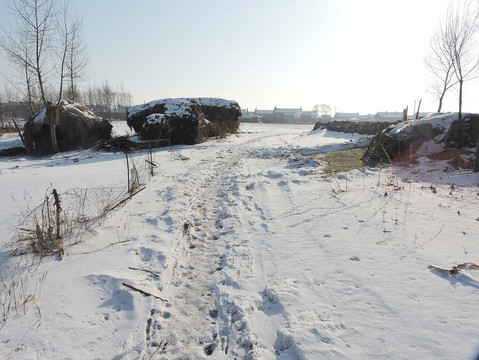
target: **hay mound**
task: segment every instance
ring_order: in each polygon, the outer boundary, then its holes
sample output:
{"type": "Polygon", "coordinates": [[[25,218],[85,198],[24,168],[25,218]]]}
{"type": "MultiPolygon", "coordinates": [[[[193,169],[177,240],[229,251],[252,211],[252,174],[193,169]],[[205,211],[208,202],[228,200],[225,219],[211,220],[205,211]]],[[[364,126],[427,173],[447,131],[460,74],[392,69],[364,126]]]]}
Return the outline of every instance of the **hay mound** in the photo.
{"type": "Polygon", "coordinates": [[[201,111],[204,115],[206,127],[205,134],[207,137],[222,136],[226,134],[233,134],[237,132],[240,125],[241,111],[239,104],[237,102],[215,98],[194,98],[189,100],[191,100],[197,103],[201,111]]]}
{"type": "MultiPolygon", "coordinates": [[[[390,126],[377,134],[371,142],[362,159],[365,164],[373,164],[385,162],[392,162],[397,158],[402,156],[409,157],[421,156],[434,157],[434,153],[443,152],[447,148],[457,147],[458,127],[459,129],[458,119],[459,117],[457,113],[446,113],[444,114],[432,114],[426,117],[420,119],[404,121],[390,126]]],[[[475,147],[477,143],[479,135],[479,116],[474,114],[463,114],[462,129],[462,147],[475,147]]]]}
{"type": "Polygon", "coordinates": [[[314,126],[313,130],[317,129],[322,128],[332,131],[348,133],[354,133],[372,135],[376,134],[380,131],[385,129],[392,124],[388,122],[377,122],[355,121],[332,121],[330,122],[317,122],[314,126]]]}
{"type": "MultiPolygon", "coordinates": [[[[81,104],[64,100],[61,100],[57,106],[59,114],[58,121],[56,125],[56,135],[59,151],[68,151],[78,149],[84,149],[92,147],[95,143],[102,139],[107,139],[111,137],[111,133],[112,125],[106,120],[94,114],[92,110],[81,104]]],[[[41,154],[53,152],[50,135],[48,119],[48,111],[45,106],[43,109],[31,117],[24,125],[24,134],[25,145],[28,151],[41,154]]]]}
{"type": "Polygon", "coordinates": [[[238,104],[232,101],[214,98],[174,98],[172,99],[161,99],[144,104],[128,108],[127,112],[128,118],[127,123],[139,136],[143,140],[166,139],[172,144],[194,144],[204,141],[207,137],[224,135],[236,132],[240,123],[241,110],[238,104]]]}

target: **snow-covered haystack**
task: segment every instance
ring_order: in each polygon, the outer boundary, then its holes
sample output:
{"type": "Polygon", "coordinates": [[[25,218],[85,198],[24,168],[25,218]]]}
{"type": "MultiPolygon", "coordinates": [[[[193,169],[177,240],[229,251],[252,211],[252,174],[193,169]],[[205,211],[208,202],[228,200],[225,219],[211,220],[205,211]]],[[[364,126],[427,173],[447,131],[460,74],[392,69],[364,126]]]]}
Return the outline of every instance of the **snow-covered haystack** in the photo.
{"type": "Polygon", "coordinates": [[[199,107],[198,104],[188,99],[177,98],[173,99],[162,99],[154,101],[141,105],[129,107],[127,111],[127,123],[129,127],[134,129],[141,139],[145,140],[168,139],[171,144],[194,144],[201,140],[202,135],[200,130],[204,127],[204,116],[199,107]]]}
{"type": "Polygon", "coordinates": [[[171,144],[194,144],[203,141],[208,137],[222,135],[236,132],[240,123],[241,110],[237,102],[215,98],[174,98],[170,99],[162,99],[128,108],[127,113],[128,117],[127,122],[130,127],[134,129],[142,140],[168,139],[171,144]]]}
{"type": "Polygon", "coordinates": [[[239,105],[236,101],[233,101],[215,98],[192,98],[191,100],[196,102],[199,106],[202,113],[203,113],[206,120],[207,133],[206,135],[210,137],[215,136],[220,136],[227,134],[236,133],[240,125],[241,113],[241,109],[239,105]]]}
{"type": "Polygon", "coordinates": [[[36,153],[53,153],[49,121],[51,116],[51,112],[58,108],[58,122],[56,125],[56,138],[59,151],[66,151],[89,148],[101,139],[110,139],[112,126],[108,121],[97,116],[92,110],[81,104],[64,100],[61,100],[57,106],[50,110],[45,107],[40,111],[34,115],[26,122],[23,133],[24,137],[25,145],[28,151],[36,153]]]}
{"type": "MultiPolygon", "coordinates": [[[[376,135],[363,157],[364,162],[368,163],[387,162],[391,161],[396,157],[402,155],[413,156],[429,156],[439,152],[443,152],[448,148],[456,146],[459,113],[446,113],[444,114],[432,114],[420,119],[416,119],[405,121],[395,125],[391,125],[380,133],[376,135]]],[[[479,133],[479,116],[472,114],[463,114],[462,134],[463,146],[475,146],[477,142],[479,133]]]]}

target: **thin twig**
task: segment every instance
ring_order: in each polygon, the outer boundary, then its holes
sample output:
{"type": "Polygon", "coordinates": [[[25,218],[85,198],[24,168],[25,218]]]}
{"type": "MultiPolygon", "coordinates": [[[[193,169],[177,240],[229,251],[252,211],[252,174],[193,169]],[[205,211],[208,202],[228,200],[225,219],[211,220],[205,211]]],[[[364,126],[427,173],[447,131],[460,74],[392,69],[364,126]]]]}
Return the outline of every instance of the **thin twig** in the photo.
{"type": "Polygon", "coordinates": [[[108,210],[108,212],[112,211],[113,210],[125,202],[132,198],[132,197],[140,192],[146,188],[147,187],[143,187],[130,195],[126,198],[122,200],[117,204],[108,210]]]}
{"type": "Polygon", "coordinates": [[[75,255],[83,255],[95,253],[103,250],[111,246],[113,246],[119,244],[125,243],[131,241],[130,239],[126,239],[118,242],[111,243],[106,246],[99,249],[87,252],[83,252],[73,254],[75,255]]]}
{"type": "Polygon", "coordinates": [[[152,271],[147,269],[143,269],[132,267],[128,267],[128,269],[139,271],[141,271],[149,273],[157,277],[160,277],[160,275],[152,271]]]}
{"type": "Polygon", "coordinates": [[[167,302],[169,301],[160,297],[145,291],[123,282],[122,285],[136,291],[141,293],[146,296],[152,296],[158,299],[163,301],[167,302]]]}
{"type": "Polygon", "coordinates": [[[146,162],[151,165],[155,167],[156,167],[158,166],[154,163],[146,159],[145,158],[145,162],[146,162]]]}

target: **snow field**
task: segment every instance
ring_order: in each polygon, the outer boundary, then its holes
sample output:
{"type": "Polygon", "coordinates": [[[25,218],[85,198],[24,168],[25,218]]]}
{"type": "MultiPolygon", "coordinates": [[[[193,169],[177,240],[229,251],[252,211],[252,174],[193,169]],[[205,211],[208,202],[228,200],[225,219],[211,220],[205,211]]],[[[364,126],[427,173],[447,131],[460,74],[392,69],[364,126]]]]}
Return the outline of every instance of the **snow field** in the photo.
{"type": "MultiPolygon", "coordinates": [[[[0,332],[0,354],[13,359],[149,359],[319,359],[350,359],[473,358],[478,349],[478,275],[471,270],[452,277],[426,269],[430,263],[448,267],[466,261],[478,262],[478,175],[462,171],[438,172],[446,167],[443,162],[422,161],[418,167],[391,167],[357,170],[323,179],[321,160],[307,154],[354,146],[361,136],[310,130],[309,126],[279,126],[260,124],[242,124],[239,135],[190,147],[179,146],[157,150],[154,155],[159,173],[148,181],[145,189],[111,213],[77,245],[67,247],[64,260],[44,259],[36,274],[47,274],[38,300],[30,303],[27,315],[12,315],[0,332]],[[149,297],[124,286],[123,282],[161,298],[149,297]]],[[[110,186],[120,188],[125,182],[123,155],[87,152],[72,152],[45,159],[12,159],[0,161],[0,180],[9,193],[2,193],[2,201],[21,196],[26,189],[40,200],[50,183],[61,188],[110,186]]],[[[1,236],[7,239],[15,223],[15,211],[2,209],[1,236]]]]}

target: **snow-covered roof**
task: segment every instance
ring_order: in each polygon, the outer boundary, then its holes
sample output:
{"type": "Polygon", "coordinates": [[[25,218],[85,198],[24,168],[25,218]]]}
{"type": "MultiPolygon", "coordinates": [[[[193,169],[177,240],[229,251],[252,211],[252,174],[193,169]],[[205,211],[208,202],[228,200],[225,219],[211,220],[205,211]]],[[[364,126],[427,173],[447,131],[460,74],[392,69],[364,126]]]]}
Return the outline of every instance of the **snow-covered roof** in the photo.
{"type": "Polygon", "coordinates": [[[300,108],[275,108],[274,111],[274,113],[281,114],[287,116],[295,116],[298,114],[302,113],[302,109],[300,108]]]}
{"type": "Polygon", "coordinates": [[[273,110],[259,110],[257,109],[253,112],[257,115],[271,115],[273,114],[273,110]]]}
{"type": "Polygon", "coordinates": [[[241,113],[243,118],[254,118],[255,116],[254,112],[251,112],[246,109],[241,109],[241,113]]]}
{"type": "Polygon", "coordinates": [[[396,112],[390,112],[386,111],[384,112],[377,112],[375,116],[376,118],[391,119],[402,119],[403,115],[403,114],[402,110],[401,112],[394,111],[396,112]]]}
{"type": "Polygon", "coordinates": [[[359,113],[339,113],[339,112],[334,115],[335,118],[359,118],[359,113]]]}
{"type": "Polygon", "coordinates": [[[318,117],[318,113],[315,111],[302,111],[302,116],[305,117],[318,117]]]}

